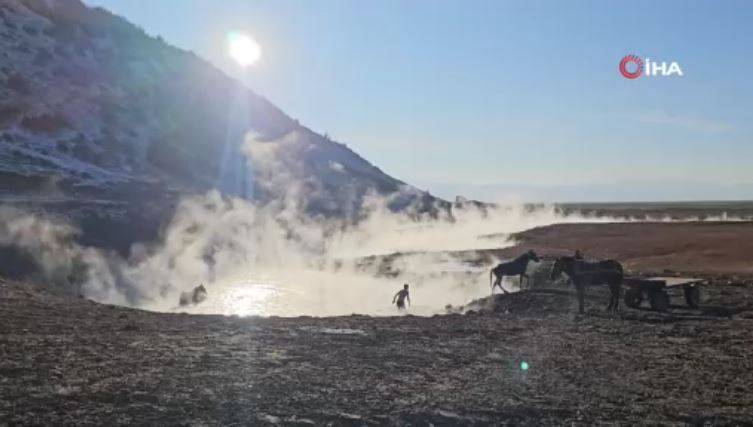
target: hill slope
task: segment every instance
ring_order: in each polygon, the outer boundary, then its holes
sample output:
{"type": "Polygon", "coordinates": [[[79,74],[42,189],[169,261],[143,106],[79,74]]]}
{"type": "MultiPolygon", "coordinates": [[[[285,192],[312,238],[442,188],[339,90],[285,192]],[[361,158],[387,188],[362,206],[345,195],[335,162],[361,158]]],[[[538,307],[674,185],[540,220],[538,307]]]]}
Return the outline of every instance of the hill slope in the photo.
{"type": "Polygon", "coordinates": [[[427,209],[437,200],[389,176],[341,144],[332,141],[305,128],[271,104],[192,53],[176,49],[105,10],[88,8],[78,0],[1,0],[0,5],[0,193],[5,203],[20,203],[40,209],[65,213],[80,224],[89,243],[119,246],[154,235],[161,221],[169,217],[178,196],[218,188],[229,193],[265,202],[293,194],[309,213],[343,216],[356,214],[369,191],[383,196],[399,194],[392,207],[399,208],[419,202],[427,209]],[[248,167],[241,150],[251,153],[252,165],[248,167]],[[127,222],[126,235],[117,231],[127,222]]]}

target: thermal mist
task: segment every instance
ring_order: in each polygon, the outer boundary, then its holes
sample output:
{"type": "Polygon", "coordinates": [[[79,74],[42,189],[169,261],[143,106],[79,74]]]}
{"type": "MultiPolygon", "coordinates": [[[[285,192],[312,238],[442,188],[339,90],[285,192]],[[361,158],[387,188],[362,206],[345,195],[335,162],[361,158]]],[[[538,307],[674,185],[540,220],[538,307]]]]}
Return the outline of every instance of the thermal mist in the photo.
{"type": "Polygon", "coordinates": [[[378,315],[396,314],[390,300],[403,283],[410,284],[413,305],[408,312],[415,314],[430,314],[443,311],[446,304],[459,305],[489,293],[488,266],[470,266],[452,252],[508,246],[508,233],[557,222],[595,221],[591,218],[558,215],[552,207],[529,211],[521,207],[492,209],[485,213],[477,209],[455,210],[453,219],[419,219],[387,210],[387,200],[372,196],[366,203],[369,215],[356,225],[345,226],[338,220],[313,219],[301,213],[300,207],[290,201],[258,207],[242,199],[226,199],[215,191],[204,196],[185,199],[181,204],[160,245],[136,255],[136,263],[128,269],[132,284],[139,288],[139,306],[155,310],[184,310],[192,312],[250,315],[332,315],[356,313],[378,315]],[[208,300],[194,307],[175,307],[179,292],[188,290],[200,283],[206,284],[209,295],[208,300]],[[381,258],[363,259],[368,256],[401,253],[391,258],[389,272],[382,271],[381,258]]]}
{"type": "Polygon", "coordinates": [[[459,305],[489,293],[488,266],[472,266],[453,255],[454,251],[502,247],[512,244],[507,234],[556,222],[595,221],[591,218],[558,215],[552,207],[529,211],[522,208],[499,208],[483,213],[475,209],[455,210],[453,219],[417,219],[388,211],[385,200],[374,197],[367,200],[369,215],[357,225],[344,226],[340,221],[309,218],[295,203],[271,203],[261,208],[243,199],[224,197],[214,190],[205,195],[185,198],[179,205],[160,242],[149,245],[135,244],[128,259],[73,243],[75,229],[56,220],[31,216],[15,210],[5,209],[2,243],[22,247],[31,252],[43,268],[44,280],[70,284],[71,272],[78,271],[76,291],[94,300],[162,311],[181,311],[246,315],[332,315],[356,313],[378,315],[397,314],[391,303],[393,294],[405,283],[410,283],[413,306],[406,312],[414,314],[430,314],[444,311],[446,304],[459,305]],[[208,299],[203,303],[188,307],[178,307],[179,294],[203,283],[208,289],[208,299]],[[382,271],[381,259],[365,261],[366,256],[398,253],[402,254],[391,259],[389,272],[382,271]]]}
{"type": "MultiPolygon", "coordinates": [[[[408,282],[413,305],[405,312],[423,315],[444,312],[446,305],[461,305],[489,293],[489,270],[498,260],[488,260],[487,265],[469,264],[475,250],[501,248],[514,244],[510,237],[512,233],[556,223],[621,221],[626,219],[560,214],[552,205],[532,209],[521,204],[478,207],[471,203],[433,216],[408,208],[396,213],[387,208],[396,197],[417,195],[417,190],[407,186],[389,198],[370,193],[362,197],[357,223],[344,219],[327,219],[306,214],[306,202],[318,191],[293,173],[305,169],[283,151],[306,149],[305,136],[293,131],[276,141],[259,142],[247,133],[240,145],[231,145],[242,152],[240,161],[248,161],[255,181],[249,184],[250,175],[242,176],[243,185],[231,188],[256,188],[273,195],[275,189],[285,189],[278,197],[259,205],[235,196],[240,192],[210,192],[183,198],[157,242],[133,245],[127,259],[106,251],[81,246],[75,243],[76,229],[60,219],[32,215],[12,208],[0,208],[0,245],[24,249],[39,266],[39,281],[52,284],[94,300],[161,311],[181,311],[243,315],[329,315],[352,314],[389,315],[398,313],[391,303],[393,294],[408,282]],[[198,305],[178,308],[179,296],[204,283],[209,297],[198,305]]],[[[237,183],[237,175],[221,170],[220,183],[237,183]]],[[[502,284],[513,291],[517,281],[509,279],[502,284]]],[[[235,162],[225,168],[235,171],[239,165],[235,162]]],[[[541,266],[533,262],[528,268],[535,269],[541,266]]],[[[345,198],[357,200],[357,194],[345,198]]],[[[234,142],[239,136],[228,137],[234,142]]]]}

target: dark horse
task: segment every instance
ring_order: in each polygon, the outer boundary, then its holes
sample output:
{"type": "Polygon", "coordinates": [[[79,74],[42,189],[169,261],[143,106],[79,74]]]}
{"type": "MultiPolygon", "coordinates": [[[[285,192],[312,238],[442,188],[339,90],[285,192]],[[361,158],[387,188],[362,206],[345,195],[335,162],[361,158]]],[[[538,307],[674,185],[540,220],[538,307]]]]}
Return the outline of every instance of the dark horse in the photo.
{"type": "Polygon", "coordinates": [[[579,305],[579,312],[584,313],[584,306],[585,286],[607,284],[611,293],[609,304],[607,310],[618,311],[621,286],[623,278],[623,269],[620,263],[614,260],[606,260],[595,262],[582,261],[570,256],[563,256],[556,260],[550,276],[551,280],[557,279],[563,271],[572,280],[576,287],[579,305]]]}
{"type": "Polygon", "coordinates": [[[520,276],[521,287],[522,285],[522,279],[526,278],[530,284],[530,278],[525,274],[529,261],[540,262],[539,258],[532,249],[509,262],[499,264],[490,270],[490,287],[493,294],[494,287],[498,286],[506,293],[508,292],[502,287],[501,283],[503,276],[520,276]],[[492,273],[495,278],[492,284],[492,273]]]}

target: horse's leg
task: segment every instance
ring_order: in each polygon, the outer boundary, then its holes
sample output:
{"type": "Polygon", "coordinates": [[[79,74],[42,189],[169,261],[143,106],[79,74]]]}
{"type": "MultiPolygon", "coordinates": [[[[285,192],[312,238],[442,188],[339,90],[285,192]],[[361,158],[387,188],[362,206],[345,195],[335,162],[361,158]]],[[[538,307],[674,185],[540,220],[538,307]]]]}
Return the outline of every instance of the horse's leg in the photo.
{"type": "Polygon", "coordinates": [[[581,281],[576,281],[576,288],[579,306],[579,313],[582,314],[584,313],[584,299],[585,293],[583,284],[579,282],[581,281]]]}
{"type": "Polygon", "coordinates": [[[616,284],[617,288],[617,292],[615,292],[614,301],[614,307],[615,311],[620,312],[620,297],[622,293],[622,282],[616,284]]]}
{"type": "Polygon", "coordinates": [[[617,283],[612,285],[612,293],[614,300],[614,310],[615,312],[619,312],[619,304],[621,289],[621,283],[617,283]]]}
{"type": "Polygon", "coordinates": [[[507,292],[502,286],[501,282],[503,278],[502,274],[498,276],[495,276],[495,279],[491,289],[493,295],[494,288],[498,286],[504,293],[508,293],[507,292]]]}
{"type": "Polygon", "coordinates": [[[611,284],[609,284],[610,295],[609,299],[609,303],[607,308],[607,312],[611,312],[614,308],[614,292],[613,288],[611,284]]]}

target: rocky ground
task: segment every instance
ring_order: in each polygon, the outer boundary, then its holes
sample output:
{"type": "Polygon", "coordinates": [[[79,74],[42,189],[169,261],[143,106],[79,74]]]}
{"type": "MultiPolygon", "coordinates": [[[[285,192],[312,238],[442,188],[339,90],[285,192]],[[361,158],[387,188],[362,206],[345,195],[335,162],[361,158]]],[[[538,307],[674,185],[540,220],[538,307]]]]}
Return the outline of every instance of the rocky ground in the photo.
{"type": "Polygon", "coordinates": [[[270,424],[396,425],[583,424],[620,422],[632,424],[752,424],[753,420],[753,281],[719,280],[704,288],[702,305],[697,311],[677,306],[665,314],[625,308],[616,317],[603,313],[607,295],[599,289],[590,290],[587,315],[575,316],[575,300],[568,287],[533,290],[479,302],[480,314],[419,317],[250,318],[152,313],[55,295],[30,284],[1,281],[0,291],[0,424],[62,425],[67,424],[257,425],[270,424]]]}

